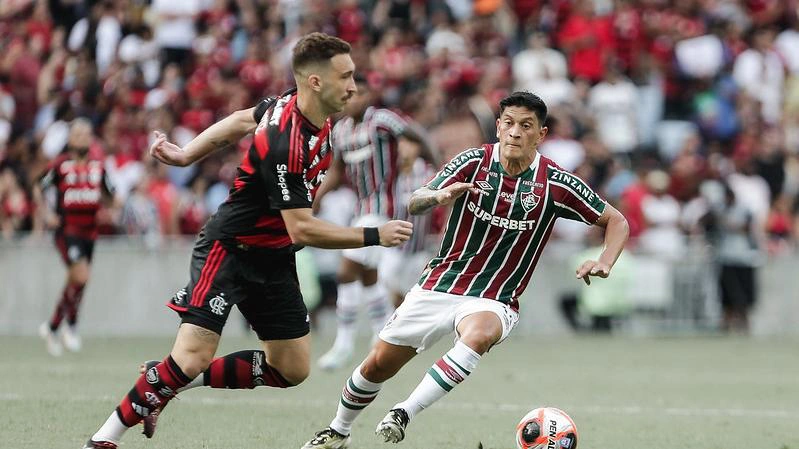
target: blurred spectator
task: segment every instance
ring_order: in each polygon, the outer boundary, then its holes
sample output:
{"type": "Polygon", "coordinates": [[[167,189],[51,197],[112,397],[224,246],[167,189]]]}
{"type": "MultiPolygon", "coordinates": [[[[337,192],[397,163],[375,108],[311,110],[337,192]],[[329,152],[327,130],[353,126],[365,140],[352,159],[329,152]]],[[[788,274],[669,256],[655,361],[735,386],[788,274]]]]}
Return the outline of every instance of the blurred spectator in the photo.
{"type": "Polygon", "coordinates": [[[677,260],[682,254],[685,244],[679,225],[681,213],[681,207],[678,201],[667,193],[670,181],[669,175],[665,172],[660,170],[654,170],[646,175],[645,181],[648,192],[641,201],[641,207],[646,224],[646,228],[640,236],[639,249],[646,253],[668,260],[677,260]]]}
{"type": "Polygon", "coordinates": [[[762,233],[752,212],[748,207],[740,202],[732,189],[725,185],[719,188],[719,198],[711,198],[711,208],[706,222],[715,250],[717,263],[719,264],[719,293],[723,313],[721,327],[725,332],[748,332],[749,326],[748,316],[757,299],[756,268],[763,262],[760,248],[762,233]]]}
{"type": "Polygon", "coordinates": [[[751,47],[743,52],[736,58],[733,71],[734,78],[741,88],[743,93],[760,102],[763,120],[771,124],[777,124],[781,118],[782,108],[782,97],[784,78],[784,67],[779,55],[774,48],[775,31],[771,28],[761,28],[753,31],[751,39],[751,47]]]}
{"type": "Polygon", "coordinates": [[[615,153],[626,153],[632,151],[637,143],[637,130],[636,117],[637,91],[633,83],[624,77],[619,66],[614,62],[609,62],[606,67],[603,81],[595,85],[590,91],[588,104],[591,111],[597,132],[602,143],[615,153]]]}

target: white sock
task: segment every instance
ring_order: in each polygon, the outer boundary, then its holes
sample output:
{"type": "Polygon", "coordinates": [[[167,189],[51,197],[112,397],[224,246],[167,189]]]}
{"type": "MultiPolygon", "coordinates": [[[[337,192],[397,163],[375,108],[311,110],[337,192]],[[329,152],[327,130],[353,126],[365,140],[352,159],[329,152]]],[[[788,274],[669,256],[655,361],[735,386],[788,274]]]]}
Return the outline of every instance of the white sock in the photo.
{"type": "Polygon", "coordinates": [[[183,387],[182,387],[177,390],[178,392],[179,393],[189,389],[205,386],[204,379],[205,374],[203,373],[202,373],[196,377],[190,382],[183,387]]]}
{"type": "Polygon", "coordinates": [[[363,299],[367,306],[368,315],[373,332],[376,336],[381,331],[393,311],[391,306],[388,300],[388,296],[384,288],[378,283],[368,286],[364,286],[362,292],[363,299]]]}
{"type": "Polygon", "coordinates": [[[374,383],[364,378],[361,373],[361,364],[354,371],[344,386],[336,415],[330,425],[332,429],[344,435],[349,435],[354,421],[364,408],[370,404],[375,399],[383,383],[374,383]]]}
{"type": "Polygon", "coordinates": [[[335,341],[333,347],[347,351],[351,351],[353,347],[357,331],[357,316],[358,310],[361,300],[361,284],[358,282],[347,283],[339,284],[337,292],[336,312],[337,316],[337,332],[335,341]]]}
{"type": "Polygon", "coordinates": [[[111,414],[104,424],[101,427],[91,438],[94,441],[109,441],[118,444],[122,436],[128,428],[119,418],[115,409],[111,414]]]}
{"type": "Polygon", "coordinates": [[[411,419],[417,414],[440,399],[461,382],[476,368],[481,356],[462,342],[458,341],[453,348],[449,351],[430,368],[418,386],[405,401],[395,405],[393,408],[403,408],[411,419]]]}

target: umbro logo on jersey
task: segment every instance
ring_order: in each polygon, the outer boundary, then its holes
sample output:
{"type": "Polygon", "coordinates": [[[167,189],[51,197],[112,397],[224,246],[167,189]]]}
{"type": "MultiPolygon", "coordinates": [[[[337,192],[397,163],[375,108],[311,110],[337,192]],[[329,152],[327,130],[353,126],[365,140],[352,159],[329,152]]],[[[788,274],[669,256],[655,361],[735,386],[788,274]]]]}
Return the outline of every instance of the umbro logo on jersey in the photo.
{"type": "Polygon", "coordinates": [[[484,180],[477,180],[479,181],[475,181],[475,183],[480,189],[485,191],[489,191],[493,190],[493,188],[490,183],[484,180]]]}

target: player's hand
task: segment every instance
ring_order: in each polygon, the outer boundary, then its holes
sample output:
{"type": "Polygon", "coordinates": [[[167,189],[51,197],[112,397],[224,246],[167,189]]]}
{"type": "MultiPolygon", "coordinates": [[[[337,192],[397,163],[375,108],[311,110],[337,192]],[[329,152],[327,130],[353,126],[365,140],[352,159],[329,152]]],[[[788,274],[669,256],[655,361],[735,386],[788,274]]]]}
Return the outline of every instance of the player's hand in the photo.
{"type": "Polygon", "coordinates": [[[158,131],[154,131],[155,139],[151,145],[149,151],[150,155],[164,164],[176,166],[186,166],[191,163],[185,151],[180,147],[168,141],[166,135],[158,131]]]}
{"type": "Polygon", "coordinates": [[[602,278],[607,278],[610,273],[610,266],[601,262],[593,260],[586,260],[576,271],[576,279],[582,279],[588,286],[591,283],[590,276],[594,276],[602,278]]]}
{"type": "Polygon", "coordinates": [[[470,183],[458,182],[436,192],[436,200],[439,205],[448,205],[468,191],[475,193],[479,193],[478,189],[474,187],[474,184],[470,183]]]}
{"type": "Polygon", "coordinates": [[[409,240],[412,234],[413,225],[409,222],[398,220],[392,220],[379,227],[378,228],[380,239],[380,245],[386,247],[392,247],[397,246],[409,240]]]}

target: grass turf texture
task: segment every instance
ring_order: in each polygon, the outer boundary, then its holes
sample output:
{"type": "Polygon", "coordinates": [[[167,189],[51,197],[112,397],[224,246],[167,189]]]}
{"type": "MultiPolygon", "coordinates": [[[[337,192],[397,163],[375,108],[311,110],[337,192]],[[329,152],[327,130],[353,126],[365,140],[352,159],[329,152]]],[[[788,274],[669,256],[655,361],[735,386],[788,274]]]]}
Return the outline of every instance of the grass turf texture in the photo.
{"type": "MultiPolygon", "coordinates": [[[[799,449],[799,340],[774,340],[709,338],[644,339],[513,337],[489,353],[468,380],[411,422],[406,439],[397,449],[464,448],[513,449],[515,424],[528,410],[545,404],[562,408],[575,419],[580,433],[579,449],[734,449],[799,449]]],[[[96,430],[135,381],[138,364],[147,358],[162,358],[171,344],[171,339],[86,339],[83,352],[54,359],[48,356],[40,339],[0,336],[0,449],[77,449],[96,430]]],[[[347,378],[356,360],[347,368],[330,374],[314,368],[309,379],[299,387],[285,390],[260,387],[254,390],[228,391],[200,388],[185,393],[172,402],[159,421],[159,429],[153,440],[145,440],[138,425],[126,434],[121,449],[274,448],[298,449],[313,433],[328,424],[335,411],[343,381],[347,378]]],[[[353,430],[353,449],[396,447],[379,441],[373,433],[375,425],[392,405],[406,397],[427,369],[452,343],[446,339],[414,360],[385,386],[375,402],[362,413],[353,430]]],[[[223,339],[219,354],[256,346],[256,340],[223,339]]],[[[317,336],[314,343],[314,360],[324,350],[329,338],[317,336]]],[[[359,347],[361,356],[366,349],[364,341],[359,347]]]]}

